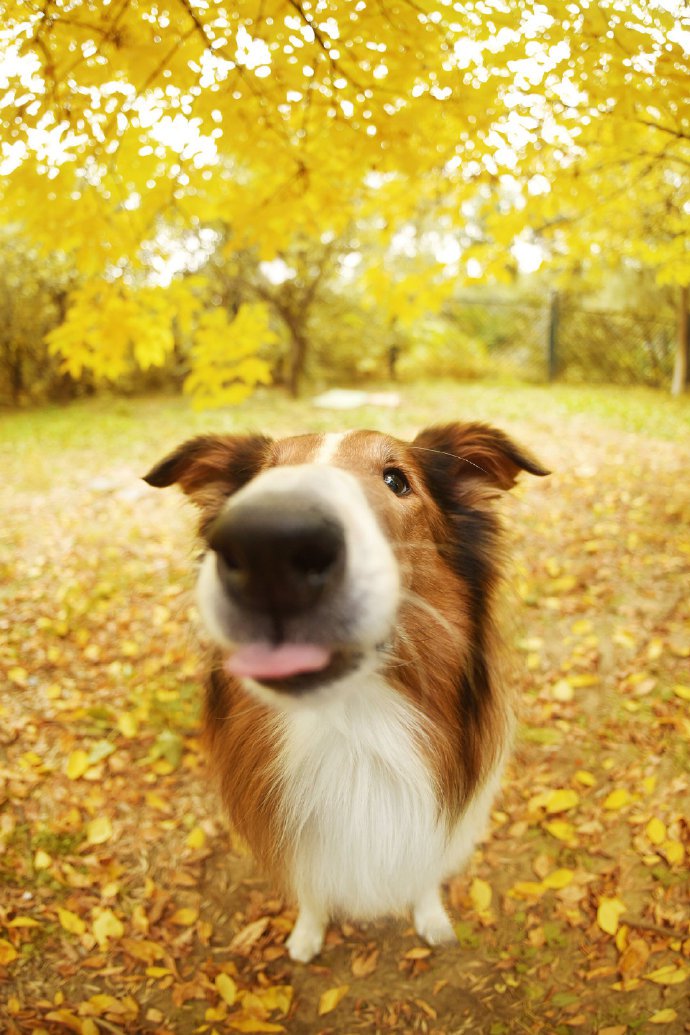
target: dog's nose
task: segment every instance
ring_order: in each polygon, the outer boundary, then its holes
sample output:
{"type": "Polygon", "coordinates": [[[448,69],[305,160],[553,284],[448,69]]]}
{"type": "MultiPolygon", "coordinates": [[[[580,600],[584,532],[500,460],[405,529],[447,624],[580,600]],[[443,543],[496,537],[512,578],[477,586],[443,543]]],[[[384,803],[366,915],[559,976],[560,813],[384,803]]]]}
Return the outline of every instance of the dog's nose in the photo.
{"type": "Polygon", "coordinates": [[[262,499],[248,500],[231,507],[215,521],[208,534],[209,545],[217,556],[217,570],[223,587],[238,605],[285,616],[294,611],[303,611],[312,607],[341,582],[345,565],[345,540],[343,526],[335,515],[326,511],[322,504],[310,500],[271,494],[262,499]]]}

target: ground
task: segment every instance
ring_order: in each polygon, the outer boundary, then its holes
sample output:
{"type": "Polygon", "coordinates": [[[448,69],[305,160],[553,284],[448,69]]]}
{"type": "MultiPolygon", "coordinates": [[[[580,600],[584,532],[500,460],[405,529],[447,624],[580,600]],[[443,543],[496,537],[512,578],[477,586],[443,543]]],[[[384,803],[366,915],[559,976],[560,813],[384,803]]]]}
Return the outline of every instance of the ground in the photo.
{"type": "Polygon", "coordinates": [[[416,1032],[487,1035],[574,1032],[612,1034],[689,1031],[687,877],[690,662],[690,404],[647,392],[575,388],[435,386],[403,387],[400,409],[332,414],[266,394],[229,413],[193,415],[182,400],[100,400],[3,417],[1,430],[0,649],[0,1030],[9,1033],[175,1033],[285,1030],[292,1033],[416,1032]],[[447,890],[459,945],[430,951],[404,922],[332,926],[324,953],[310,966],[292,964],[283,946],[295,914],[267,885],[221,819],[198,737],[199,665],[191,594],[193,514],[175,491],[152,491],[138,477],[180,439],[203,428],[256,428],[273,432],[369,425],[406,435],[428,423],[459,418],[491,419],[532,449],[554,472],[548,480],[526,479],[503,505],[515,549],[508,592],[513,670],[522,705],[520,735],[487,840],[447,890]]]}

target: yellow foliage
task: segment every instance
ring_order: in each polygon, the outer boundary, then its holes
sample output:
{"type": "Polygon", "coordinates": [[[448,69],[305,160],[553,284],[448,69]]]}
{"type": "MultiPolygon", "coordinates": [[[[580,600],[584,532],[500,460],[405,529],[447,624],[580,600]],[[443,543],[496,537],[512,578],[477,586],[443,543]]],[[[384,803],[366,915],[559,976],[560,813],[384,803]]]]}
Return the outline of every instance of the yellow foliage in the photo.
{"type": "MultiPolygon", "coordinates": [[[[201,311],[198,290],[182,278],[165,288],[153,274],[175,250],[165,236],[228,227],[232,249],[272,260],[299,237],[317,241],[353,226],[371,225],[389,241],[421,215],[449,235],[475,226],[460,265],[476,258],[478,276],[500,280],[511,276],[515,240],[536,238],[582,264],[630,261],[653,268],[660,284],[690,283],[690,245],[686,227],[690,190],[690,58],[673,15],[662,4],[626,6],[624,17],[616,4],[570,5],[544,0],[535,33],[533,4],[467,0],[460,18],[455,4],[438,4],[426,16],[424,4],[330,4],[327,8],[272,5],[259,21],[251,0],[195,7],[193,25],[186,4],[134,4],[122,4],[114,33],[111,6],[79,0],[51,7],[48,37],[40,7],[31,11],[23,0],[4,0],[0,50],[6,82],[0,143],[0,193],[5,217],[48,254],[60,250],[80,275],[65,322],[50,335],[50,346],[75,378],[88,369],[100,380],[117,380],[136,367],[160,366],[176,346],[174,330],[196,337],[188,388],[207,406],[233,402],[269,376],[261,346],[271,345],[266,318],[239,314],[236,319],[201,311]]],[[[414,270],[399,279],[380,266],[370,272],[365,289],[387,316],[404,326],[437,309],[455,280],[414,270]]]]}
{"type": "Polygon", "coordinates": [[[254,385],[270,383],[270,364],[257,355],[258,350],[275,342],[277,337],[270,327],[270,313],[264,304],[255,303],[242,305],[233,321],[229,321],[226,309],[218,308],[205,312],[200,319],[192,351],[193,368],[185,383],[185,391],[194,396],[195,406],[214,407],[236,403],[246,396],[254,385]]]}

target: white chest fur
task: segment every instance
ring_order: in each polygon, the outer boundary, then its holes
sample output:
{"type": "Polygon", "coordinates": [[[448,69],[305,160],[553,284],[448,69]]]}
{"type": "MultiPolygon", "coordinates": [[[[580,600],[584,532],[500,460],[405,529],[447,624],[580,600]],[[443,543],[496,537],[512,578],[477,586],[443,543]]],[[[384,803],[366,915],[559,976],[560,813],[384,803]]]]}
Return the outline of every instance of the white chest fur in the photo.
{"type": "Polygon", "coordinates": [[[342,686],[332,698],[298,705],[283,716],[283,742],[279,763],[284,815],[286,855],[292,858],[292,884],[299,901],[309,900],[330,915],[338,914],[361,919],[404,911],[441,879],[449,836],[432,775],[419,747],[424,735],[421,716],[379,677],[369,676],[358,685],[342,686]]]}

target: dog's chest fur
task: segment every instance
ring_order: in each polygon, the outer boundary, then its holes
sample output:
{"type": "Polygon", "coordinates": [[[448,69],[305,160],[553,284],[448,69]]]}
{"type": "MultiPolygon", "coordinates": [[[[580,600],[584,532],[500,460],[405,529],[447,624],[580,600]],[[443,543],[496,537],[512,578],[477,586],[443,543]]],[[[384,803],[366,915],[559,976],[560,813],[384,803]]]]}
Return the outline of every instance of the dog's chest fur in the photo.
{"type": "Polygon", "coordinates": [[[291,883],[300,901],[313,899],[328,904],[330,911],[362,919],[386,912],[399,913],[409,907],[431,883],[440,878],[447,841],[447,825],[420,742],[424,735],[421,715],[377,675],[355,685],[342,688],[327,701],[300,704],[283,715],[278,769],[284,842],[293,873],[291,883]]]}

